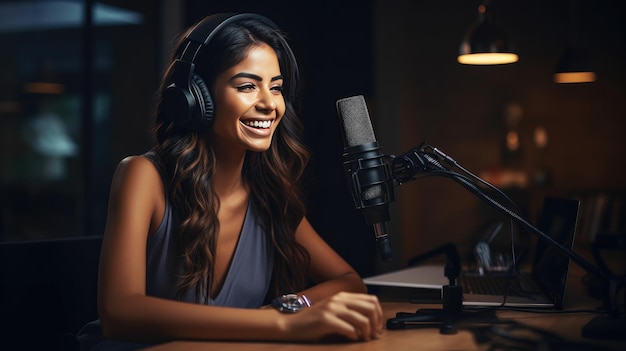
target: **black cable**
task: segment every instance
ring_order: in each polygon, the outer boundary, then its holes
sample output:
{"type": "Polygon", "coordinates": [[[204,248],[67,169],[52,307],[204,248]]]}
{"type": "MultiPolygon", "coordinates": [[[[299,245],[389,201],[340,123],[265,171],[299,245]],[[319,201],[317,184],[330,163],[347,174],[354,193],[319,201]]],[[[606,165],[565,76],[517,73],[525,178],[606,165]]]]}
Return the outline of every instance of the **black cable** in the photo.
{"type": "MultiPolygon", "coordinates": [[[[509,203],[514,206],[517,211],[521,214],[521,209],[517,205],[511,198],[498,188],[473,173],[464,167],[458,162],[454,159],[437,148],[426,144],[423,148],[428,148],[432,149],[433,153],[441,158],[452,166],[459,169],[468,175],[472,178],[478,181],[488,188],[493,190],[509,203]]],[[[441,166],[443,169],[448,169],[442,166],[441,166]]]]}

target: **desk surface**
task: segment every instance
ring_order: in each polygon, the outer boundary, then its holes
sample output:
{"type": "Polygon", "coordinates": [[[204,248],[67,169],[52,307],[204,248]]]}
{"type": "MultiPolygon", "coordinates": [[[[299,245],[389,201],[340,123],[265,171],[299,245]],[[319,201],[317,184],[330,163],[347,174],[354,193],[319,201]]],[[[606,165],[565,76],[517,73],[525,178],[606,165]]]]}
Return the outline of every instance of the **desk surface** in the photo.
{"type": "MultiPolygon", "coordinates": [[[[441,334],[436,327],[416,328],[400,330],[384,330],[380,338],[368,342],[346,343],[321,343],[301,344],[274,342],[235,342],[213,341],[175,341],[155,346],[146,350],[161,351],[212,350],[231,349],[244,351],[249,350],[269,350],[273,351],[288,350],[317,350],[321,349],[366,351],[373,350],[392,350],[396,351],[421,349],[428,350],[484,350],[490,347],[476,343],[473,333],[460,327],[458,333],[451,335],[441,334]]],[[[626,350],[626,340],[596,340],[582,337],[581,332],[584,325],[599,314],[585,312],[571,313],[535,313],[515,311],[499,310],[497,314],[498,319],[504,321],[513,321],[537,328],[552,333],[569,342],[589,344],[591,349],[626,350]]],[[[571,269],[568,281],[568,292],[565,297],[565,311],[587,310],[596,308],[601,302],[589,297],[581,281],[583,274],[579,269],[571,269]]],[[[412,304],[407,302],[387,301],[383,300],[382,305],[386,320],[395,317],[397,312],[414,312],[418,309],[425,308],[441,308],[441,305],[432,305],[412,304]]],[[[567,350],[583,350],[583,348],[571,348],[567,350]]],[[[512,347],[505,347],[501,349],[509,349],[512,347]]]]}
{"type": "MultiPolygon", "coordinates": [[[[266,350],[270,351],[291,350],[317,350],[321,349],[367,351],[392,350],[396,351],[421,349],[426,350],[484,350],[488,348],[475,342],[473,334],[467,330],[460,330],[454,335],[443,335],[435,328],[419,328],[421,329],[384,330],[380,338],[368,342],[346,343],[326,343],[300,344],[273,342],[219,342],[197,341],[176,341],[158,345],[147,350],[154,351],[169,351],[216,350],[229,349],[241,351],[252,350],[266,350]]],[[[541,315],[525,312],[499,311],[498,316],[502,321],[510,319],[555,333],[569,341],[595,345],[589,349],[603,347],[618,350],[626,350],[626,341],[615,341],[584,339],[580,336],[583,325],[595,315],[586,313],[574,314],[559,314],[541,315]]],[[[399,302],[382,302],[386,318],[395,317],[395,312],[413,312],[418,307],[433,307],[399,302]]]]}

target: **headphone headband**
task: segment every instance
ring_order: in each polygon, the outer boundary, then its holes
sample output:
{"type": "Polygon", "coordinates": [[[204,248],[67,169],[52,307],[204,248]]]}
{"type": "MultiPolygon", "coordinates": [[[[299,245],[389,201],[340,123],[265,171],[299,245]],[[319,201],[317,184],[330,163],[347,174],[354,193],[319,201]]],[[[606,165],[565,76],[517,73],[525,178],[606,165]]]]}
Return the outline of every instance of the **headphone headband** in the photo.
{"type": "Polygon", "coordinates": [[[228,25],[235,22],[248,19],[255,19],[265,24],[274,29],[278,29],[277,25],[266,17],[252,13],[243,13],[239,14],[233,13],[222,13],[209,16],[204,19],[194,26],[194,28],[187,34],[186,38],[187,40],[201,43],[206,46],[217,32],[228,25]]]}

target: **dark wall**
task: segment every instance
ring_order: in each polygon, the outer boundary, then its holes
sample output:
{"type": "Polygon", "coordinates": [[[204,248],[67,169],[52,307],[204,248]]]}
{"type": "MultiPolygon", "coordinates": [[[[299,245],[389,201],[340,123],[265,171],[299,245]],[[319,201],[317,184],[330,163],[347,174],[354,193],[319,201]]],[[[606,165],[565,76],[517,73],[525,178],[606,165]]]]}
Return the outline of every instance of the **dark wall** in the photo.
{"type": "MultiPolygon", "coordinates": [[[[626,66],[626,11],[623,1],[605,0],[579,0],[578,15],[579,42],[588,48],[598,77],[595,83],[569,85],[555,84],[551,78],[554,65],[565,48],[568,36],[569,0],[533,0],[491,1],[496,18],[512,40],[520,56],[519,62],[502,66],[466,66],[455,62],[464,32],[476,18],[477,1],[445,0],[426,2],[403,0],[377,0],[373,2],[375,81],[373,118],[378,138],[389,153],[400,153],[425,141],[443,150],[476,174],[506,168],[502,143],[506,130],[505,119],[511,106],[519,108],[521,119],[518,126],[522,149],[516,169],[530,176],[542,160],[552,174],[552,182],[543,188],[529,183],[526,187],[506,190],[533,216],[545,194],[568,196],[605,191],[610,194],[623,192],[626,186],[620,163],[626,156],[626,146],[623,135],[626,130],[626,66]],[[540,125],[548,132],[548,147],[541,152],[533,145],[533,131],[540,125]]],[[[405,259],[448,242],[470,244],[495,212],[453,181],[439,178],[428,178],[403,185],[396,193],[397,199],[392,216],[405,259]]],[[[580,239],[587,238],[594,233],[581,233],[580,239]]]]}

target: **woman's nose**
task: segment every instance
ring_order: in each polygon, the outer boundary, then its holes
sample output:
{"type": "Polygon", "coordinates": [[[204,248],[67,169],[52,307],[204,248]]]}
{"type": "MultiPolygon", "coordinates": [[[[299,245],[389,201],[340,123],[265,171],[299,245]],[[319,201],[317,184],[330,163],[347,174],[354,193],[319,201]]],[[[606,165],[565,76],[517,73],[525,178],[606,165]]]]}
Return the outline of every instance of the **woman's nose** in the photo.
{"type": "Polygon", "coordinates": [[[277,106],[274,95],[272,94],[271,90],[267,89],[262,89],[259,98],[257,105],[257,108],[261,110],[271,111],[275,110],[277,106]]]}

